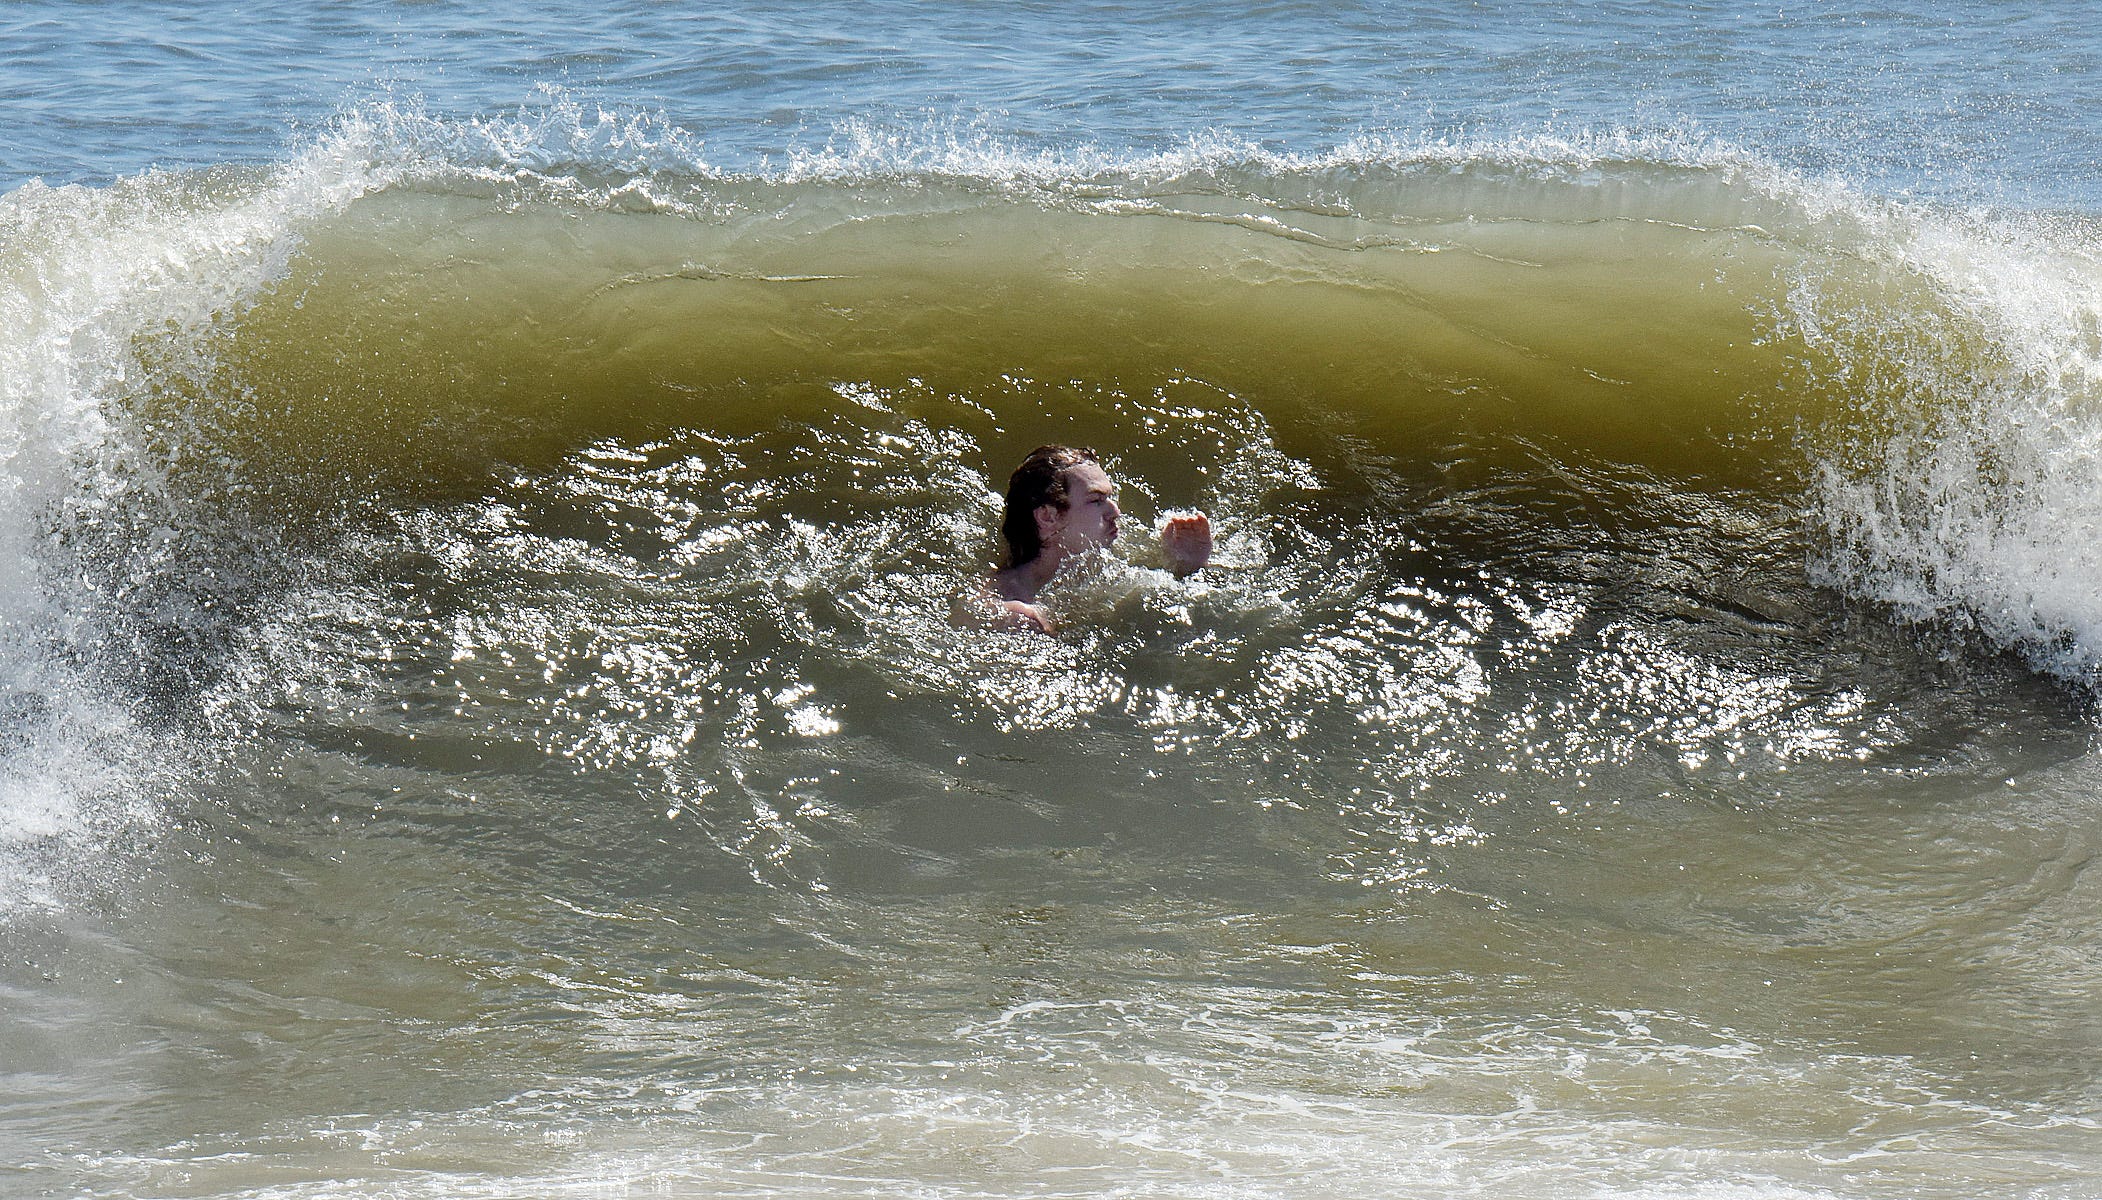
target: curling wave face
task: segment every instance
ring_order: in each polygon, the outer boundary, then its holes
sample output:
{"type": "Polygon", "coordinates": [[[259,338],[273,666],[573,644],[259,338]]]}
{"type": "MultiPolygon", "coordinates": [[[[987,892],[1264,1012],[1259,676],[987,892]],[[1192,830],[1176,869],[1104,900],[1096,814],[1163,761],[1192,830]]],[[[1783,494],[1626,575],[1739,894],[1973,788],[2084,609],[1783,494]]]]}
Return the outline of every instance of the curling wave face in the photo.
{"type": "MultiPolygon", "coordinates": [[[[2075,1161],[2092,955],[2068,967],[2062,930],[2086,928],[2082,840],[2051,815],[2086,790],[2094,646],[2092,230],[1921,212],[1812,183],[1722,146],[1622,139],[1421,145],[1367,141],[1306,158],[1213,144],[1140,160],[865,137],[763,174],[719,172],[663,126],[562,108],[511,124],[459,125],[376,107],[274,169],[147,175],[106,189],[25,187],[4,199],[6,661],[0,844],[16,903],[66,904],[65,871],[150,834],[181,852],[137,858],[177,883],[104,954],[132,991],[74,972],[22,992],[48,1028],[149,1025],[188,1058],[86,1047],[41,1106],[52,1113],[150,1058],[179,1095],[210,1093],[218,1133],[197,1134],[190,1105],[126,1104],[100,1177],[274,1194],[242,1156],[274,1145],[301,1179],[325,1179],[342,1112],[389,1161],[510,1141],[519,1121],[576,1125],[574,1149],[488,1171],[495,1193],[649,1175],[629,1139],[714,1148],[659,1156],[667,1177],[793,1191],[795,1154],[845,1169],[875,1194],[923,1192],[930,1145],[963,1145],[943,1178],[991,1192],[1053,1166],[1091,1186],[1263,1171],[1215,1130],[1252,1118],[1302,1166],[1309,1195],[1394,1176],[1365,1146],[1551,1194],[1683,1175],[1626,1156],[1625,1144],[1696,1146],[1722,1165],[1705,1182],[1789,1177],[1824,1195],[1880,1147],[1858,1110],[1932,1110],[1947,1136],[1916,1177],[1993,1187],[1979,1142],[2075,1161]],[[990,565],[1002,472],[1044,440],[1096,444],[1123,485],[1134,534],[1051,589],[1063,635],[1014,638],[949,619],[990,565]],[[1151,518],[1187,504],[1212,513],[1223,569],[1180,583],[1147,568],[1151,518]],[[1992,982],[1883,951],[1926,928],[1950,962],[1993,961],[1992,982]],[[2043,1036],[1979,1041],[2011,993],[2043,1036]],[[1153,1140],[1087,1166],[1127,1110],[1153,1140]],[[1929,910],[1954,888],[1982,915],[1948,932],[1929,910]],[[1778,1088],[1806,1097],[1784,1126],[1759,1106],[1778,1088]],[[1087,1063],[1078,1093],[1037,1068],[1087,1063]],[[407,1082],[370,1063],[441,1063],[407,1082]],[[1892,853],[1890,811],[1921,817],[1892,853]]],[[[458,1182],[404,1167],[403,1195],[458,1182]]]]}
{"type": "MultiPolygon", "coordinates": [[[[1133,721],[1161,746],[1228,741],[1261,761],[1302,735],[1422,788],[1441,762],[1464,777],[1544,755],[1520,730],[1577,727],[1553,761],[1596,766],[1645,747],[1665,763],[1871,750],[1904,737],[1936,671],[1863,644],[1904,640],[1835,603],[1848,594],[1976,632],[2066,680],[2087,681],[2102,611],[2093,556],[2092,265],[2084,226],[2015,229],[1874,204],[1718,147],[1623,139],[1416,146],[1368,141],[1302,159],[1219,145],[1129,161],[865,138],[762,176],[716,173],[671,129],[563,108],[521,124],[457,126],[385,106],[344,117],[332,135],[276,171],[140,177],[107,190],[23,188],[8,198],[11,448],[5,521],[19,678],[55,668],[112,694],[109,721],[141,703],[248,719],[292,688],[378,687],[366,700],[442,720],[476,692],[482,639],[541,682],[467,722],[602,764],[719,754],[776,709],[833,730],[897,693],[998,729],[1133,721]],[[1240,571],[1188,595],[1141,576],[1074,590],[1085,631],[1057,645],[981,644],[944,624],[945,597],[984,566],[1000,465],[1052,437],[1109,447],[1140,508],[1212,505],[1240,571]],[[587,682],[649,645],[668,675],[621,700],[587,682]],[[359,645],[431,668],[426,680],[370,671],[359,645]]],[[[666,806],[724,787],[726,766],[687,764],[666,806]]]]}

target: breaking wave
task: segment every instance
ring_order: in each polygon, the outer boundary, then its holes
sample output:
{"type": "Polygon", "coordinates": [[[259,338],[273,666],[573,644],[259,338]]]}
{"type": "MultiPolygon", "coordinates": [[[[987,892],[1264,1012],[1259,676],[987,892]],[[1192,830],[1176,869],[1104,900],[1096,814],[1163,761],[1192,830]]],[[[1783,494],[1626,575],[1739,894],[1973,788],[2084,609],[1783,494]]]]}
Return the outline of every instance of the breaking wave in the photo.
{"type": "MultiPolygon", "coordinates": [[[[836,760],[767,749],[853,738],[860,762],[909,761],[934,727],[947,755],[1036,730],[1137,732],[1163,755],[1223,747],[1222,776],[1269,804],[1358,790],[1369,831],[1345,871],[1375,879],[1395,833],[1463,837],[1474,802],[1518,766],[1666,791],[1712,762],[1837,760],[1900,745],[1933,722],[1932,656],[1908,658],[1906,621],[1969,638],[1981,673],[2001,651],[2080,691],[2102,657],[2096,228],[2087,218],[1931,211],[1805,178],[1723,145],[1661,138],[1369,139],[1299,157],[1216,139],[1145,157],[1014,149],[953,127],[896,136],[863,126],[758,173],[714,170],[695,139],[661,120],[553,102],[506,121],[451,123],[393,104],[351,111],[280,164],[129,177],[106,188],[25,186],[0,199],[0,675],[0,896],[48,902],[71,863],[164,821],[172,765],[264,727],[420,763],[494,751],[561,770],[644,768],[637,788],[676,819],[742,788],[756,805],[836,760]],[[1107,449],[1137,516],[1193,502],[1214,511],[1230,572],[1190,589],[1144,570],[1147,540],[1064,591],[1074,633],[1038,643],[953,628],[947,601],[990,561],[995,489],[1009,464],[1046,439],[1107,449]]],[[[824,814],[742,815],[715,839],[766,879],[824,814]]]]}

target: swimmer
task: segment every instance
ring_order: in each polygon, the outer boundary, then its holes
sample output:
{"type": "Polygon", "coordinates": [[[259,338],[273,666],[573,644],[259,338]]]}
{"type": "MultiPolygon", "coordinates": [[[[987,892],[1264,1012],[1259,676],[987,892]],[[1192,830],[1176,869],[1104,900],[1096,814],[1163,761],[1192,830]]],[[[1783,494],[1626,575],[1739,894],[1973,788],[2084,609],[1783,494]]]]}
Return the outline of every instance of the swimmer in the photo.
{"type": "MultiPolygon", "coordinates": [[[[1105,473],[1093,449],[1048,445],[1036,448],[1011,475],[1001,526],[1010,564],[991,577],[988,598],[1002,627],[1052,632],[1055,624],[1036,597],[1071,558],[1112,545],[1119,531],[1118,485],[1105,473]]],[[[1203,569],[1210,562],[1213,540],[1208,517],[1196,514],[1170,518],[1161,532],[1161,546],[1168,569],[1179,578],[1203,569]]]]}

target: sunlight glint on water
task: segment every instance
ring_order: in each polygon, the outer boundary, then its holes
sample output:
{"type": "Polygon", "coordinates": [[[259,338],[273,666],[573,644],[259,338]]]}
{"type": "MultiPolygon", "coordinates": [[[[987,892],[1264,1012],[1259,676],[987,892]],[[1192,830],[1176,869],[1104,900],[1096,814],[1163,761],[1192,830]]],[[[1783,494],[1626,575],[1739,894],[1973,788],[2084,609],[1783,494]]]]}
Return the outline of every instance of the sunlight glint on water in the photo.
{"type": "Polygon", "coordinates": [[[1892,14],[1477,14],[1253,12],[1238,26],[1180,8],[1008,14],[996,56],[982,13],[870,9],[825,42],[763,8],[737,22],[611,3],[589,14],[425,12],[342,13],[254,25],[245,50],[201,16],[119,14],[94,48],[32,12],[3,32],[36,95],[0,167],[22,183],[0,200],[0,941],[0,1192],[128,1196],[2093,1196],[2097,1179],[2095,641],[2093,236],[2080,72],[2049,74],[2092,39],[2053,10],[1892,14]],[[1058,637],[1012,637],[951,619],[991,562],[1003,473],[1044,440],[1095,444],[1124,489],[1125,537],[1050,589],[1058,637]],[[1220,568],[1181,582],[1156,569],[1155,519],[1194,505],[1217,525],[1220,568]]]}

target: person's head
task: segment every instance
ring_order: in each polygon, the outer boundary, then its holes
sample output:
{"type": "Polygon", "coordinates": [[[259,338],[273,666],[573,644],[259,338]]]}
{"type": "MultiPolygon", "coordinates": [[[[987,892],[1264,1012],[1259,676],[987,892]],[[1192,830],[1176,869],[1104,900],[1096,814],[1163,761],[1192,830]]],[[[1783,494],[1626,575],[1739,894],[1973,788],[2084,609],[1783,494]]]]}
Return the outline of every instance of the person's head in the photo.
{"type": "Polygon", "coordinates": [[[1035,560],[1048,545],[1067,553],[1106,545],[1116,538],[1117,490],[1092,449],[1047,444],[1032,451],[1010,477],[1001,529],[1008,546],[1011,567],[1035,560]]]}

